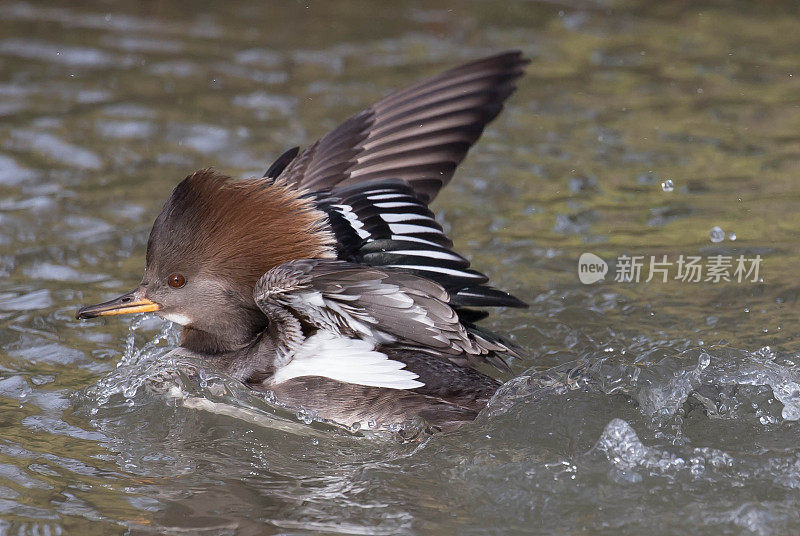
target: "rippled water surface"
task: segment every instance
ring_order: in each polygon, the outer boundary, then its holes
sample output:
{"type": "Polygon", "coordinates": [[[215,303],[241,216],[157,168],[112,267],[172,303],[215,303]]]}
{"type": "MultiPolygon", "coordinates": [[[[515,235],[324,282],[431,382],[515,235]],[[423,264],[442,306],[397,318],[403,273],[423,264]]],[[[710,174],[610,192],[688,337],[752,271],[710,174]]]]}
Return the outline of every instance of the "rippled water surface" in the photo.
{"type": "Polygon", "coordinates": [[[800,265],[800,16],[795,2],[427,2],[387,3],[135,2],[0,2],[0,534],[313,534],[787,534],[800,532],[800,341],[796,340],[800,265]],[[508,48],[521,48],[533,61],[505,113],[492,125],[433,208],[462,251],[499,284],[532,303],[529,310],[506,310],[488,320],[489,327],[511,333],[530,353],[479,419],[458,432],[401,440],[333,429],[279,409],[198,363],[162,357],[176,342],[174,329],[154,317],[76,322],[75,307],[115,296],[139,282],[148,228],[174,184],[194,169],[211,165],[237,177],[259,174],[285,148],[309,142],[387,91],[442,68],[508,48]],[[578,279],[578,258],[589,252],[610,263],[605,280],[586,286],[578,279]],[[681,258],[700,257],[702,281],[676,279],[681,258]],[[625,257],[643,256],[642,274],[625,276],[625,257]],[[735,274],[739,256],[746,263],[760,258],[759,273],[735,274]],[[649,275],[652,255],[668,272],[649,275]],[[714,278],[711,263],[732,279],[714,278]]]}

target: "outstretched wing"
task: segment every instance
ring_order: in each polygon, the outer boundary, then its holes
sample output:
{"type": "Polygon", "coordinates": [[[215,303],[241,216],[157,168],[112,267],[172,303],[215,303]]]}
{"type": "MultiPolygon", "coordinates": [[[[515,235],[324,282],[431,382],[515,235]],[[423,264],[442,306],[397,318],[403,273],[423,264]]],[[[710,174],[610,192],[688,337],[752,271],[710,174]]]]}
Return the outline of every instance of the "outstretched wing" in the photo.
{"type": "Polygon", "coordinates": [[[269,174],[312,191],[329,190],[338,185],[343,186],[387,178],[401,179],[409,183],[420,200],[427,205],[451,178],[456,168],[487,125],[501,112],[504,102],[515,89],[514,81],[523,73],[523,68],[528,62],[519,51],[512,51],[456,67],[391,94],[350,118],[318,141],[302,151],[288,163],[285,153],[283,160],[271,166],[269,174]]]}
{"type": "MultiPolygon", "coordinates": [[[[516,89],[514,84],[528,62],[519,51],[511,51],[459,66],[391,94],[346,121],[318,141],[302,151],[290,149],[274,162],[265,175],[307,189],[327,214],[339,248],[339,258],[346,261],[403,269],[440,283],[451,296],[450,304],[457,308],[497,306],[526,307],[525,303],[507,293],[489,286],[485,275],[469,268],[469,262],[451,250],[452,244],[426,205],[451,178],[455,169],[486,126],[502,109],[504,100],[516,89]]],[[[475,316],[466,310],[463,315],[475,316]]]]}
{"type": "Polygon", "coordinates": [[[430,280],[404,271],[364,266],[337,260],[323,259],[291,261],[269,270],[257,283],[254,295],[256,303],[264,310],[278,306],[289,310],[307,324],[322,330],[341,333],[353,337],[374,342],[378,348],[387,343],[409,346],[448,358],[456,359],[468,357],[479,358],[499,366],[497,354],[514,353],[512,349],[498,341],[492,341],[472,335],[460,321],[456,312],[449,304],[449,296],[442,286],[430,280]]]}

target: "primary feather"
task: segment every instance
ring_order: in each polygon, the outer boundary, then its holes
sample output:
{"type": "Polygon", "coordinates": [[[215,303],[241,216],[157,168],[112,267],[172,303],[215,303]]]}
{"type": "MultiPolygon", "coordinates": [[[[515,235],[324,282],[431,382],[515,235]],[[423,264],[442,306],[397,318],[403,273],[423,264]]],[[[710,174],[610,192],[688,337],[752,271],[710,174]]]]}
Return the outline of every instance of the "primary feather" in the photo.
{"type": "Polygon", "coordinates": [[[313,191],[329,190],[336,186],[344,186],[388,178],[400,179],[409,183],[420,200],[428,204],[449,180],[469,149],[480,136],[486,125],[500,113],[504,102],[515,90],[514,82],[523,72],[524,67],[528,62],[519,51],[512,51],[456,67],[389,95],[368,108],[356,114],[315,143],[303,150],[278,176],[282,180],[313,191]]]}

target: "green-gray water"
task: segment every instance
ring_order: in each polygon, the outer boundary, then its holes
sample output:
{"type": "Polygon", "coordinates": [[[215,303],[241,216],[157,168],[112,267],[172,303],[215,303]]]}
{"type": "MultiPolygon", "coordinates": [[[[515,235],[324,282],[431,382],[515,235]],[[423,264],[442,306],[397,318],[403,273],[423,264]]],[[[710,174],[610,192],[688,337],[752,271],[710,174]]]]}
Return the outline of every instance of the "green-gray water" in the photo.
{"type": "Polygon", "coordinates": [[[800,344],[797,340],[800,248],[800,15],[796,2],[430,2],[83,2],[59,6],[48,2],[0,1],[0,534],[398,534],[788,534],[800,531],[800,344]],[[138,283],[149,226],[172,187],[191,170],[210,165],[235,176],[259,175],[282,150],[309,142],[384,93],[448,66],[510,48],[522,49],[533,60],[504,114],[490,127],[433,208],[461,251],[498,284],[532,303],[529,310],[502,310],[487,325],[513,335],[532,357],[512,364],[515,376],[480,419],[458,431],[403,443],[305,424],[209,370],[159,357],[176,344],[174,331],[156,318],[75,321],[76,306],[117,295],[138,283]],[[680,257],[699,256],[703,266],[730,258],[729,282],[675,280],[680,257]],[[586,286],[578,280],[578,258],[587,251],[611,263],[605,281],[586,286]],[[640,282],[616,282],[621,256],[644,256],[640,282]],[[758,273],[739,283],[734,274],[738,258],[762,258],[758,273]],[[651,256],[672,264],[647,282],[651,256]],[[566,390],[564,370],[581,366],[566,390]]]}

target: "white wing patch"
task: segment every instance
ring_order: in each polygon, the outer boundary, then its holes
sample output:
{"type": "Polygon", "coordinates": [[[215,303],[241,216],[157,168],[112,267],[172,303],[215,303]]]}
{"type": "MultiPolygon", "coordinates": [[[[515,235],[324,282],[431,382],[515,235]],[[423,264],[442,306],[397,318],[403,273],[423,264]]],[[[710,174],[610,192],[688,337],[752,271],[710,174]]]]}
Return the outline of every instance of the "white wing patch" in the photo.
{"type": "Polygon", "coordinates": [[[463,259],[459,256],[449,251],[441,250],[432,251],[430,250],[394,250],[387,252],[394,255],[407,256],[418,256],[436,259],[449,260],[458,262],[463,259]]]}
{"type": "MultiPolygon", "coordinates": [[[[367,199],[374,201],[393,200],[398,199],[402,197],[402,195],[399,195],[395,192],[387,194],[379,194],[375,195],[375,193],[382,191],[377,189],[372,195],[367,195],[367,199]]],[[[392,191],[390,190],[384,190],[387,191],[392,191]]]]}
{"type": "Polygon", "coordinates": [[[350,225],[360,238],[369,238],[371,234],[364,229],[364,224],[359,220],[357,215],[353,212],[352,207],[342,204],[335,204],[337,205],[332,205],[337,211],[340,214],[348,221],[350,225]]]}
{"type": "MultiPolygon", "coordinates": [[[[426,216],[424,216],[414,213],[383,213],[379,215],[385,222],[390,223],[394,223],[410,221],[429,221],[434,222],[434,220],[426,216]]],[[[439,230],[434,228],[433,230],[437,231],[439,230]]]]}
{"type": "Polygon", "coordinates": [[[394,234],[390,236],[392,240],[401,240],[412,241],[429,245],[437,247],[441,247],[440,245],[434,242],[416,237],[399,234],[394,234]]]}
{"type": "Polygon", "coordinates": [[[424,386],[422,382],[416,381],[417,374],[404,369],[406,365],[401,362],[389,359],[385,354],[374,350],[374,345],[364,340],[347,338],[327,331],[321,331],[310,337],[299,347],[288,364],[278,369],[271,380],[278,384],[294,378],[308,376],[320,376],[347,383],[395,389],[412,389],[424,386]]]}
{"type": "Polygon", "coordinates": [[[395,208],[412,207],[416,208],[419,207],[419,203],[403,202],[378,202],[373,204],[377,208],[395,208]]]}
{"type": "Polygon", "coordinates": [[[484,276],[480,274],[474,274],[460,270],[436,266],[414,265],[401,265],[387,264],[386,267],[433,272],[434,272],[461,277],[476,279],[483,279],[484,276]]]}
{"type": "Polygon", "coordinates": [[[423,233],[429,233],[442,234],[440,230],[430,227],[420,225],[397,223],[389,223],[388,225],[392,233],[402,234],[423,233]]]}

